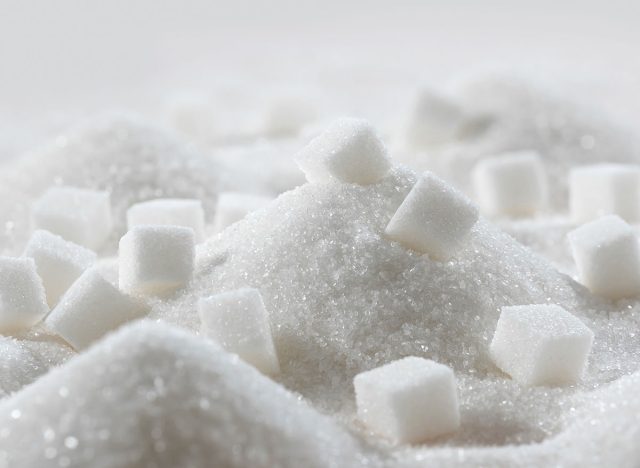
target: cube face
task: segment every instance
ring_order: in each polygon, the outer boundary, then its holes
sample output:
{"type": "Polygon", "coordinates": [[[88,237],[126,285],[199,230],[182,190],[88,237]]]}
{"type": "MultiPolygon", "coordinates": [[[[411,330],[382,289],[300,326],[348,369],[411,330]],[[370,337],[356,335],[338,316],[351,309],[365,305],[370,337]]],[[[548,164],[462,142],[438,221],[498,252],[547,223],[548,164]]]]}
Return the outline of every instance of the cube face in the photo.
{"type": "Polygon", "coordinates": [[[223,192],[219,194],[216,207],[216,211],[214,227],[214,232],[220,232],[230,225],[241,220],[250,213],[262,209],[271,203],[272,199],[266,196],[243,193],[235,192],[223,192]]]}
{"type": "Polygon", "coordinates": [[[640,249],[638,245],[638,241],[632,228],[616,215],[608,215],[584,225],[569,233],[568,237],[572,252],[577,268],[580,282],[590,289],[593,293],[613,300],[640,295],[640,249]]]}
{"type": "Polygon", "coordinates": [[[570,198],[569,202],[571,217],[575,223],[584,223],[608,214],[616,214],[628,222],[640,222],[640,166],[617,164],[599,164],[572,169],[569,178],[570,198]]]}
{"type": "Polygon", "coordinates": [[[426,172],[420,178],[395,213],[386,228],[385,232],[387,236],[418,252],[429,254],[433,259],[446,260],[453,256],[467,236],[478,218],[478,210],[465,196],[431,173],[426,172]]]}
{"type": "Polygon", "coordinates": [[[280,368],[273,341],[267,312],[259,292],[255,289],[245,288],[200,299],[198,309],[202,324],[203,333],[219,342],[223,348],[238,355],[242,359],[252,365],[265,374],[272,375],[279,373],[280,368]]]}
{"type": "Polygon", "coordinates": [[[46,301],[45,291],[41,279],[37,273],[35,262],[30,258],[20,258],[0,257],[0,332],[10,332],[30,327],[41,320],[49,310],[46,301]]]}
{"type": "Polygon", "coordinates": [[[592,331],[577,318],[559,306],[546,304],[503,307],[490,348],[491,357],[496,365],[515,380],[524,385],[564,385],[576,383],[581,377],[586,367],[594,336],[592,331]]]}
{"type": "Polygon", "coordinates": [[[365,185],[375,183],[385,176],[390,169],[391,165],[386,148],[373,127],[366,120],[343,118],[331,124],[327,130],[313,140],[294,157],[298,165],[305,174],[308,181],[321,183],[335,181],[365,185]]]}
{"type": "Polygon", "coordinates": [[[141,225],[166,225],[187,227],[193,229],[196,242],[201,242],[204,238],[204,229],[205,223],[204,216],[204,212],[201,201],[194,199],[156,199],[132,205],[127,212],[127,219],[128,229],[141,225]]]}
{"type": "Polygon", "coordinates": [[[86,269],[93,265],[97,257],[93,251],[81,246],[65,240],[61,237],[44,230],[37,230],[32,235],[22,256],[32,258],[35,262],[38,274],[41,278],[44,285],[49,306],[53,307],[72,284],[86,269]]]}
{"type": "Polygon", "coordinates": [[[547,181],[543,163],[539,155],[532,151],[522,151],[484,159],[475,166],[472,176],[477,197],[483,212],[493,216],[529,216],[544,209],[547,203],[547,181]]]}
{"type": "Polygon", "coordinates": [[[373,430],[396,442],[405,443],[418,443],[456,431],[460,424],[459,406],[455,378],[452,370],[448,367],[430,360],[414,357],[408,357],[357,375],[354,379],[358,417],[373,430]]]}
{"type": "Polygon", "coordinates": [[[119,244],[119,284],[121,289],[129,293],[142,294],[162,294],[169,293],[185,285],[192,277],[195,260],[195,245],[193,229],[176,226],[153,226],[145,225],[135,227],[122,237],[119,244]]]}
{"type": "Polygon", "coordinates": [[[107,192],[82,189],[71,187],[52,187],[33,205],[32,216],[35,227],[49,231],[62,237],[67,240],[94,250],[99,249],[109,236],[112,230],[112,224],[110,198],[107,192]]]}
{"type": "Polygon", "coordinates": [[[101,276],[96,268],[91,268],[83,273],[80,277],[65,294],[57,305],[45,320],[46,326],[52,331],[60,336],[78,351],[86,348],[107,333],[130,321],[140,318],[147,312],[146,306],[121,292],[101,276]]]}

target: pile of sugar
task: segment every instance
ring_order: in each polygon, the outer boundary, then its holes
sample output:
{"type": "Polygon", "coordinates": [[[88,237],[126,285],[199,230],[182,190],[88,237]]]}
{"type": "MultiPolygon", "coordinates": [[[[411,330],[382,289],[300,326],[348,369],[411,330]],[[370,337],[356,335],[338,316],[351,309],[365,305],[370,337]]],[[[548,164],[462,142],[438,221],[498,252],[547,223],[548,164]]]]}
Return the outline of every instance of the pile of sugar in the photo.
{"type": "MultiPolygon", "coordinates": [[[[161,324],[143,321],[123,329],[11,398],[0,401],[0,466],[77,467],[160,466],[296,467],[359,466],[364,458],[364,445],[328,417],[320,415],[294,395],[275,384],[235,356],[228,354],[211,342],[161,324]]],[[[369,451],[368,460],[374,467],[375,455],[369,451]]]]}
{"type": "Polygon", "coordinates": [[[454,122],[458,129],[452,135],[435,145],[415,148],[406,161],[418,169],[430,168],[468,193],[472,193],[471,170],[480,159],[508,151],[537,150],[542,157],[549,177],[550,205],[556,211],[566,212],[568,199],[567,192],[568,170],[575,166],[605,162],[640,163],[640,141],[631,130],[598,110],[559,95],[546,87],[510,77],[490,77],[478,78],[459,84],[450,96],[451,104],[460,111],[459,121],[454,122]]]}
{"type": "MultiPolygon", "coordinates": [[[[334,183],[305,185],[281,196],[272,204],[212,238],[199,249],[196,276],[186,289],[167,302],[157,302],[151,315],[195,331],[199,328],[197,299],[219,292],[249,286],[259,289],[270,315],[282,374],[275,379],[303,397],[316,409],[334,416],[333,423],[229,355],[186,334],[149,324],[135,326],[104,342],[0,404],[0,438],[8,439],[10,451],[0,457],[0,465],[24,464],[81,466],[91,459],[108,466],[144,460],[149,466],[196,465],[216,459],[231,466],[316,463],[320,466],[378,462],[381,455],[390,466],[420,466],[428,463],[525,466],[530,463],[551,464],[557,462],[560,448],[567,448],[561,459],[578,465],[594,457],[614,463],[618,448],[632,465],[639,458],[617,439],[608,440],[607,431],[623,433],[634,428],[638,383],[634,375],[605,385],[637,370],[640,348],[635,332],[640,321],[640,306],[629,300],[614,304],[600,300],[484,219],[477,222],[466,245],[448,262],[435,262],[383,237],[384,228],[417,179],[415,172],[397,167],[379,183],[368,186],[334,183]],[[454,436],[421,447],[391,446],[367,431],[355,420],[352,378],[357,373],[408,355],[423,356],[452,366],[457,375],[463,425],[454,436]],[[534,303],[557,303],[576,315],[595,332],[596,338],[587,374],[579,386],[566,388],[521,387],[495,368],[487,353],[501,306],[534,303]],[[592,431],[592,421],[597,421],[594,436],[608,448],[601,453],[579,453],[592,431]],[[341,422],[374,447],[363,447],[338,426],[341,422]],[[239,439],[247,450],[228,450],[239,439]],[[217,400],[200,405],[213,390],[217,400]],[[150,431],[156,423],[169,433],[150,431]],[[46,421],[57,426],[41,432],[46,421]],[[123,403],[96,405],[95,401],[123,403]]],[[[104,141],[83,135],[69,151],[59,149],[70,170],[37,156],[12,165],[5,190],[18,204],[3,203],[0,213],[6,226],[2,247],[13,252],[24,244],[27,225],[22,212],[49,183],[91,180],[77,185],[108,189],[115,179],[123,190],[115,197],[118,222],[124,223],[127,204],[158,196],[190,196],[212,205],[216,196],[215,163],[179,145],[173,155],[163,133],[130,130],[136,126],[127,121],[121,135],[112,121],[102,137],[122,142],[135,133],[125,151],[132,157],[161,157],[169,166],[127,166],[124,155],[111,175],[101,164],[116,155],[104,141]],[[95,150],[97,164],[82,167],[82,147],[95,150]],[[175,187],[170,172],[181,172],[175,187]],[[145,181],[132,178],[139,168],[145,181]],[[25,183],[33,170],[33,182],[25,183]]],[[[71,355],[71,351],[38,328],[0,343],[9,358],[0,370],[0,396],[17,390],[71,355]]],[[[545,235],[535,227],[522,229],[539,240],[545,235]]]]}
{"type": "Polygon", "coordinates": [[[0,249],[6,254],[19,254],[30,229],[30,204],[53,185],[59,184],[110,192],[114,223],[114,230],[105,251],[113,252],[121,235],[126,231],[126,211],[133,203],[154,198],[196,198],[202,201],[207,215],[211,216],[214,212],[217,192],[219,191],[218,172],[216,163],[163,131],[133,117],[120,115],[99,118],[58,137],[52,144],[6,165],[0,180],[5,202],[0,204],[0,249]]]}

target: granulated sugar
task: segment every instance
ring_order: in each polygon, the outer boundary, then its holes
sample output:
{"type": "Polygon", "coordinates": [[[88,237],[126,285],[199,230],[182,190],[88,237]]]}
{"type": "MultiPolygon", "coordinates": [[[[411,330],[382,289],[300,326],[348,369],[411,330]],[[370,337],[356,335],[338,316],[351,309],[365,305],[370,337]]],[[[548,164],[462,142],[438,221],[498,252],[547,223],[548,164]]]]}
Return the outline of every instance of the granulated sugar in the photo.
{"type": "MultiPolygon", "coordinates": [[[[317,413],[293,394],[270,381],[248,365],[211,342],[161,324],[142,322],[124,329],[13,397],[0,402],[0,466],[75,467],[159,466],[300,467],[358,466],[365,460],[363,446],[335,422],[317,413]]],[[[369,451],[367,458],[373,467],[376,455],[369,451]]]]}
{"type": "MultiPolygon", "coordinates": [[[[29,202],[36,199],[52,186],[60,184],[110,192],[113,212],[114,229],[105,250],[114,253],[118,240],[126,230],[126,211],[133,203],[155,198],[194,198],[202,200],[206,215],[213,214],[218,186],[216,165],[193,149],[168,134],[132,117],[123,116],[101,118],[83,125],[56,139],[54,143],[8,165],[0,178],[0,183],[8,189],[8,197],[29,202]]],[[[0,225],[5,224],[5,230],[0,240],[4,251],[21,250],[21,240],[29,230],[28,210],[16,212],[11,205],[3,203],[0,207],[0,225]]]]}
{"type": "Polygon", "coordinates": [[[416,169],[432,169],[467,192],[472,192],[471,170],[479,160],[509,151],[534,150],[540,154],[545,164],[549,179],[550,207],[556,211],[566,212],[568,208],[567,175],[571,167],[602,162],[618,162],[628,164],[640,162],[640,140],[623,124],[612,119],[585,103],[562,97],[557,93],[541,85],[510,77],[490,76],[483,78],[474,78],[458,84],[452,97],[454,104],[465,110],[463,121],[457,124],[460,128],[453,136],[436,145],[422,146],[407,159],[416,169]]]}
{"type": "MultiPolygon", "coordinates": [[[[577,276],[565,236],[577,226],[566,218],[566,173],[572,166],[604,160],[637,163],[633,139],[595,113],[583,114],[571,103],[526,86],[493,82],[468,88],[486,91],[457,95],[456,131],[444,122],[447,138],[428,137],[429,157],[415,153],[408,159],[414,167],[433,166],[447,194],[454,183],[472,198],[463,204],[472,215],[458,244],[443,257],[425,255],[386,235],[385,229],[422,174],[400,165],[366,186],[332,180],[307,184],[290,157],[305,145],[305,137],[205,146],[201,152],[146,124],[127,118],[94,122],[57,140],[50,148],[5,163],[0,180],[0,251],[11,256],[21,253],[32,231],[28,215],[35,200],[55,184],[110,192],[115,228],[95,264],[104,279],[101,288],[120,296],[117,242],[126,230],[126,209],[138,201],[161,198],[188,198],[202,201],[210,234],[219,192],[235,191],[279,197],[196,246],[195,273],[182,275],[169,296],[148,297],[151,321],[125,326],[103,339],[102,334],[143,314],[132,314],[101,328],[79,348],[97,341],[79,354],[40,325],[0,339],[0,465],[37,467],[314,466],[422,467],[427,466],[637,466],[640,458],[636,450],[640,351],[640,303],[633,297],[613,301],[597,295],[557,269],[577,276]],[[357,413],[353,377],[409,356],[431,360],[450,368],[455,376],[460,423],[432,433],[433,439],[386,437],[357,413]],[[594,332],[594,340],[584,373],[558,386],[543,386],[535,379],[522,385],[498,368],[488,353],[503,306],[558,305],[594,332]],[[516,221],[476,219],[470,170],[480,158],[523,149],[536,150],[550,175],[551,218],[529,218],[516,221]],[[197,313],[200,300],[243,288],[254,288],[265,305],[253,309],[280,367],[268,377],[213,342],[197,313]]],[[[92,313],[109,320],[113,301],[99,299],[97,305],[75,307],[78,334],[91,332],[92,313]]],[[[232,329],[221,319],[215,323],[239,342],[251,338],[253,323],[234,322],[232,329]]],[[[452,214],[444,204],[441,237],[447,239],[452,214]]],[[[551,359],[564,359],[562,346],[550,348],[551,359]]],[[[143,258],[120,253],[137,269],[143,258]]],[[[173,266],[188,258],[177,248],[173,266]]],[[[413,207],[420,212],[424,199],[417,199],[413,207]]],[[[435,121],[446,118],[436,108],[435,121]]],[[[164,260],[162,249],[152,254],[164,260]]]]}
{"type": "MultiPolygon", "coordinates": [[[[562,431],[563,420],[572,413],[564,401],[634,370],[634,363],[640,355],[640,345],[624,324],[640,318],[636,308],[620,311],[621,304],[612,305],[591,296],[587,290],[552,268],[548,263],[482,219],[473,229],[468,245],[449,262],[435,262],[383,237],[382,230],[417,178],[415,173],[398,167],[380,183],[367,187],[345,184],[309,184],[281,196],[272,206],[239,222],[200,248],[195,282],[180,299],[156,307],[153,315],[195,330],[198,326],[194,303],[198,297],[246,286],[259,289],[271,314],[271,323],[282,372],[279,382],[300,393],[322,411],[354,424],[352,377],[356,374],[410,354],[429,358],[453,367],[458,377],[462,420],[461,430],[445,441],[450,446],[521,444],[539,442],[562,431]],[[488,357],[488,349],[502,305],[557,303],[578,317],[595,332],[596,339],[585,378],[576,388],[521,387],[495,368],[488,357]]],[[[370,440],[380,443],[376,437],[364,434],[370,440]]]]}

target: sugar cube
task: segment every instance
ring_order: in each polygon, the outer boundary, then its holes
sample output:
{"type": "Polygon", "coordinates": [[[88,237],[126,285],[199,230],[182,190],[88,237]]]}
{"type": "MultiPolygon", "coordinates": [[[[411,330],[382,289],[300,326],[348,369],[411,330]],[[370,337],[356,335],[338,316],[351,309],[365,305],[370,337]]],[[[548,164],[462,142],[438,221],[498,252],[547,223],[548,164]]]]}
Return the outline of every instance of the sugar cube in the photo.
{"type": "Polygon", "coordinates": [[[458,104],[453,101],[450,97],[430,90],[423,90],[419,95],[408,123],[407,132],[407,141],[410,146],[417,149],[424,149],[442,144],[454,138],[464,122],[465,116],[458,104]]]}
{"type": "Polygon", "coordinates": [[[47,230],[77,244],[96,250],[102,246],[110,234],[112,229],[110,198],[108,192],[83,189],[73,187],[61,186],[51,188],[39,199],[33,204],[32,215],[35,227],[47,230]]]}
{"type": "Polygon", "coordinates": [[[184,285],[191,279],[194,267],[195,257],[195,246],[193,229],[177,226],[154,226],[144,225],[134,227],[123,236],[119,243],[119,284],[121,289],[129,293],[144,294],[158,294],[169,293],[184,285]]]}
{"type": "Polygon", "coordinates": [[[9,332],[29,327],[42,319],[48,312],[44,287],[41,279],[37,273],[35,262],[30,258],[20,258],[0,257],[0,332],[9,332]]]}
{"type": "Polygon", "coordinates": [[[268,315],[261,296],[258,290],[250,288],[244,288],[211,296],[200,300],[198,307],[203,333],[211,337],[220,343],[223,348],[236,354],[265,374],[271,375],[279,373],[279,361],[275,350],[270,327],[268,315]]]}
{"type": "Polygon", "coordinates": [[[520,151],[483,159],[474,167],[472,177],[478,202],[482,211],[492,216],[530,216],[545,208],[547,200],[547,182],[544,166],[539,154],[533,151],[520,151]]]}
{"type": "Polygon", "coordinates": [[[502,308],[493,339],[490,345],[490,355],[497,366],[519,383],[529,386],[542,385],[559,385],[574,384],[581,378],[586,366],[594,336],[593,332],[576,317],[558,305],[550,304],[509,306],[502,308]]]}
{"type": "Polygon", "coordinates": [[[356,375],[354,381],[358,418],[374,431],[396,442],[403,443],[418,443],[456,431],[460,424],[460,419],[456,380],[453,371],[445,365],[419,357],[407,357],[356,375]]]}
{"type": "Polygon", "coordinates": [[[577,267],[580,282],[590,289],[595,294],[600,295],[614,300],[627,297],[634,297],[640,295],[640,252],[637,239],[632,228],[617,215],[608,215],[590,222],[568,233],[568,237],[573,257],[577,267]]]}
{"type": "Polygon", "coordinates": [[[130,207],[127,212],[127,221],[128,229],[140,225],[167,225],[188,227],[193,229],[196,242],[201,242],[204,238],[204,228],[205,224],[204,211],[200,200],[192,199],[172,199],[168,198],[151,200],[135,204],[130,207]]]}
{"type": "Polygon", "coordinates": [[[35,262],[38,274],[42,279],[45,288],[47,300],[50,307],[54,306],[62,295],[85,270],[95,263],[97,256],[93,251],[72,242],[66,241],[61,237],[44,230],[36,230],[32,235],[22,256],[32,258],[35,262]]]}
{"type": "Polygon", "coordinates": [[[267,196],[236,192],[221,192],[218,197],[217,201],[214,225],[214,232],[220,232],[230,225],[242,219],[248,214],[266,207],[273,199],[267,196]]]}
{"type": "Polygon", "coordinates": [[[314,139],[296,155],[295,160],[309,182],[324,182],[337,181],[365,185],[375,183],[387,174],[391,166],[386,147],[371,124],[365,120],[349,118],[343,118],[334,122],[324,132],[314,139]]]}
{"type": "Polygon", "coordinates": [[[116,329],[123,324],[141,317],[147,312],[146,305],[126,295],[120,291],[112,284],[102,277],[97,268],[91,268],[86,270],[63,296],[56,307],[52,311],[45,320],[46,327],[61,337],[77,350],[84,349],[107,333],[116,329]]]}
{"type": "Polygon", "coordinates": [[[428,254],[435,259],[446,260],[453,256],[469,233],[478,218],[478,211],[468,198],[430,172],[424,172],[395,213],[386,228],[385,233],[390,239],[395,240],[416,251],[428,254]]]}
{"type": "Polygon", "coordinates": [[[582,223],[587,222],[606,214],[615,214],[631,223],[640,222],[640,166],[619,164],[597,164],[572,169],[569,178],[569,199],[571,218],[576,223],[582,223]]]}

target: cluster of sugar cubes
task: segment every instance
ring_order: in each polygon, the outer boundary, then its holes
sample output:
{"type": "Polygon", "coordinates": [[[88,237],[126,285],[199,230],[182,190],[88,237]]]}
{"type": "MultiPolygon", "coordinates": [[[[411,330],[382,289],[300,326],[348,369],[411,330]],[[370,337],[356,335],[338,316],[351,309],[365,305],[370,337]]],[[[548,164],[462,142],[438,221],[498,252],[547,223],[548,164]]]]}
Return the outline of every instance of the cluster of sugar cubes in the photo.
{"type": "Polygon", "coordinates": [[[45,318],[45,326],[78,350],[85,348],[108,332],[127,322],[143,316],[148,310],[143,300],[133,297],[137,295],[163,294],[184,285],[191,277],[194,263],[196,235],[201,240],[204,236],[204,213],[200,202],[196,200],[163,199],[145,202],[132,206],[128,213],[128,222],[132,229],[120,240],[119,265],[119,288],[104,278],[95,264],[97,257],[96,253],[88,248],[99,249],[111,233],[112,223],[109,193],[65,186],[50,188],[32,207],[32,217],[36,228],[25,249],[22,258],[0,258],[0,327],[5,330],[26,328],[45,318]]]}

